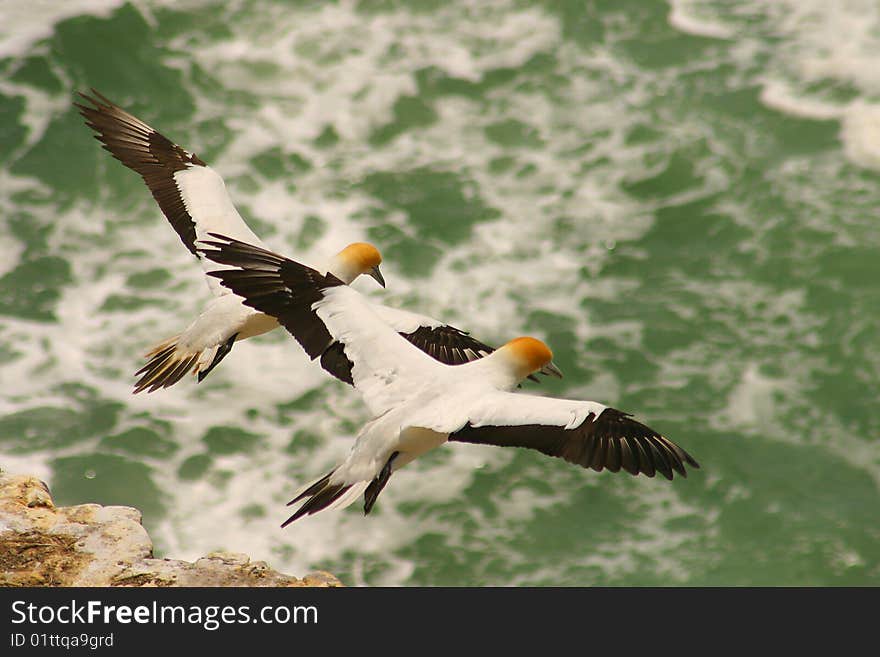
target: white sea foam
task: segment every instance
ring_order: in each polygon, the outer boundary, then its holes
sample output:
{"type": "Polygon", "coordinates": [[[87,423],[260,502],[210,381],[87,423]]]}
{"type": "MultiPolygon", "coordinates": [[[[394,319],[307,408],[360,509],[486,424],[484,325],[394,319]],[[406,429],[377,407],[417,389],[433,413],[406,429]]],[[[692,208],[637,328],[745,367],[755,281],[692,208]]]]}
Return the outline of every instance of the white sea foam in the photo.
{"type": "Polygon", "coordinates": [[[673,0],[669,19],[672,26],[685,32],[727,38],[735,34],[740,41],[734,51],[741,63],[746,64],[761,53],[770,63],[755,74],[762,87],[760,99],[766,106],[789,115],[818,120],[840,119],[843,127],[840,134],[846,156],[857,165],[876,169],[878,144],[875,108],[880,91],[880,69],[877,65],[876,53],[880,50],[880,5],[873,0],[846,0],[831,3],[820,0],[776,0],[730,4],[726,3],[685,0],[673,0]],[[745,17],[763,19],[762,30],[738,29],[745,17]],[[849,94],[835,94],[833,90],[848,87],[852,90],[849,94]],[[763,38],[769,32],[775,37],[772,45],[763,38]]]}
{"type": "Polygon", "coordinates": [[[729,404],[726,414],[734,425],[745,425],[755,427],[760,425],[767,426],[774,416],[774,395],[781,387],[781,382],[761,374],[758,367],[755,363],[750,363],[743,372],[740,384],[735,387],[730,395],[729,404]]]}
{"type": "Polygon", "coordinates": [[[44,482],[49,480],[51,475],[51,469],[45,464],[45,459],[39,456],[34,456],[4,455],[0,468],[0,472],[14,475],[18,474],[34,476],[44,482]]]}
{"type": "Polygon", "coordinates": [[[852,82],[861,90],[868,93],[880,93],[880,72],[876,64],[876,53],[880,43],[880,6],[871,0],[846,0],[842,2],[828,3],[815,0],[804,2],[797,0],[787,0],[782,3],[779,26],[791,45],[784,52],[792,57],[788,64],[807,81],[828,79],[852,82]]]}
{"type": "Polygon", "coordinates": [[[109,15],[112,10],[123,4],[123,0],[68,0],[61,2],[54,0],[30,0],[26,3],[15,0],[1,0],[0,5],[0,58],[17,55],[26,51],[35,42],[51,35],[54,25],[64,19],[85,14],[104,16],[109,15]]]}
{"type": "Polygon", "coordinates": [[[857,101],[850,104],[846,109],[843,116],[841,137],[844,143],[844,147],[847,158],[858,165],[880,171],[880,104],[857,101]]]}
{"type": "Polygon", "coordinates": [[[705,37],[723,39],[732,39],[736,34],[735,30],[731,27],[706,16],[707,12],[710,16],[712,2],[701,2],[697,0],[670,0],[671,7],[668,17],[670,25],[683,32],[705,37]],[[701,12],[701,7],[706,5],[710,7],[708,11],[701,12]]]}
{"type": "Polygon", "coordinates": [[[845,110],[841,105],[813,98],[799,94],[785,81],[773,80],[764,80],[760,96],[761,102],[772,109],[791,115],[810,119],[823,120],[836,119],[841,117],[845,110]]]}
{"type": "Polygon", "coordinates": [[[650,572],[663,579],[665,585],[680,585],[686,583],[690,574],[686,557],[692,552],[687,546],[691,540],[711,540],[718,537],[719,532],[714,523],[719,514],[719,509],[684,502],[672,487],[654,487],[651,481],[639,480],[641,490],[635,496],[635,505],[640,513],[639,529],[620,540],[609,541],[598,549],[575,560],[581,567],[595,566],[605,574],[613,577],[636,571],[644,566],[644,559],[651,562],[650,572]],[[705,533],[694,531],[669,531],[669,524],[677,519],[701,517],[709,528],[705,533]]]}

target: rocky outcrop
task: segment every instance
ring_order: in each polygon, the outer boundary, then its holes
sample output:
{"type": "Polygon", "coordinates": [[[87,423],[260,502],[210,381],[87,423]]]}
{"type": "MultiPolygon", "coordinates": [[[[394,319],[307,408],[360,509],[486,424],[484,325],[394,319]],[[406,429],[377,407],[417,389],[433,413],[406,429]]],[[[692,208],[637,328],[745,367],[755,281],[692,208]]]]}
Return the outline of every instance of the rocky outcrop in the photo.
{"type": "Polygon", "coordinates": [[[0,473],[0,586],[280,586],[284,587],[309,586],[329,587],[342,585],[334,576],[323,572],[312,573],[301,579],[274,571],[263,561],[252,562],[247,555],[223,552],[212,553],[192,563],[178,560],[153,558],[152,541],[141,523],[141,514],[136,508],[87,504],[69,507],[56,507],[46,485],[34,477],[0,473]]]}

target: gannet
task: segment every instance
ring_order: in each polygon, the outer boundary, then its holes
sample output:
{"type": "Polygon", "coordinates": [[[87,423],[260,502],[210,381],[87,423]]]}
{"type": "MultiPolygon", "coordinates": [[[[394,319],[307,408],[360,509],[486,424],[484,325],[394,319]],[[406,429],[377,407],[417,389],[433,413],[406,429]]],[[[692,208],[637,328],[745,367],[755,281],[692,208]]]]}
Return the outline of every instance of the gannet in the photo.
{"type": "MultiPolygon", "coordinates": [[[[141,176],[164,214],[188,250],[204,263],[195,246],[195,240],[205,238],[209,232],[217,232],[263,247],[263,243],[246,224],[234,206],[221,176],[196,155],[174,143],[153,128],[92,89],[93,96],[78,94],[92,106],[74,103],[95,133],[95,138],[118,160],[141,176]]],[[[236,341],[262,334],[279,327],[275,318],[243,304],[241,299],[211,277],[206,277],[214,297],[195,320],[180,333],[159,342],[146,353],[146,365],[137,371],[134,392],[153,391],[173,385],[191,370],[201,382],[230,351],[236,341]]],[[[493,347],[471,337],[468,333],[428,316],[378,305],[375,309],[394,329],[435,359],[450,364],[461,364],[493,352],[493,347]]],[[[369,275],[384,287],[385,282],[379,268],[382,258],[375,245],[359,242],[348,246],[333,257],[322,269],[347,285],[362,274],[369,275]]],[[[341,380],[351,383],[347,360],[342,356],[341,344],[322,351],[321,361],[325,369],[341,380]]]]}
{"type": "Polygon", "coordinates": [[[290,503],[300,505],[281,527],[319,510],[346,506],[364,493],[364,513],[368,514],[392,473],[432,449],[450,441],[530,448],[593,470],[623,471],[653,477],[657,471],[671,481],[674,471],[686,477],[685,465],[700,466],[685,450],[625,412],[596,402],[543,397],[512,392],[524,378],[538,371],[557,372],[549,346],[529,336],[515,338],[484,358],[454,367],[436,361],[399,336],[374,310],[369,300],[331,274],[325,274],[260,247],[214,233],[211,240],[200,241],[198,247],[207,258],[227,268],[208,272],[252,307],[275,317],[314,359],[329,343],[341,344],[344,357],[349,361],[352,380],[373,416],[360,431],[347,458],[334,469],[302,490],[290,503]]]}

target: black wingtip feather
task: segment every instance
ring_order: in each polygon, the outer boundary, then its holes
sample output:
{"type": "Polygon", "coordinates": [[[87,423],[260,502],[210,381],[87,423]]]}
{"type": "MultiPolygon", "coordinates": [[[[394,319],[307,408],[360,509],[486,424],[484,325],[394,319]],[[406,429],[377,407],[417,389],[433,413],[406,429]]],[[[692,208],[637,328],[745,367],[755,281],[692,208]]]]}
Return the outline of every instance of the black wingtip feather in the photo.
{"type": "Polygon", "coordinates": [[[85,124],[94,132],[94,136],[110,154],[128,168],[139,174],[146,184],[160,208],[188,250],[195,254],[195,224],[186,207],[174,178],[175,173],[191,166],[206,166],[204,162],[194,154],[189,153],[144,122],[115,104],[92,88],[93,97],[79,91],[78,96],[91,106],[73,102],[85,120],[85,124]]]}
{"type": "Polygon", "coordinates": [[[612,408],[607,408],[597,417],[591,412],[578,427],[567,429],[561,426],[542,425],[492,426],[475,427],[468,425],[448,437],[452,441],[531,448],[595,471],[608,470],[614,472],[622,470],[634,476],[640,474],[652,479],[658,472],[671,481],[676,473],[683,477],[687,476],[685,463],[698,469],[696,461],[682,448],[645,425],[633,419],[631,415],[612,408]]]}

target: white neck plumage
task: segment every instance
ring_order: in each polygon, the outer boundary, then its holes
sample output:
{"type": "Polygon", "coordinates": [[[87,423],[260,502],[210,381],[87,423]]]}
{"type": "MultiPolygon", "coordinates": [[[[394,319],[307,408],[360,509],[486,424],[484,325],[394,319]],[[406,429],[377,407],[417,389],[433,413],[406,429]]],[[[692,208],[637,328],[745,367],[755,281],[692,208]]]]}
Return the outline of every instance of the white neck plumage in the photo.
{"type": "Polygon", "coordinates": [[[513,359],[503,347],[485,357],[467,364],[455,366],[473,368],[474,372],[479,372],[479,377],[485,380],[494,388],[499,390],[510,391],[514,390],[531,372],[523,368],[522,364],[513,359]]]}
{"type": "Polygon", "coordinates": [[[342,256],[342,252],[332,257],[329,262],[327,268],[327,272],[332,274],[341,280],[344,284],[349,284],[357,278],[362,273],[352,261],[342,256]]]}

